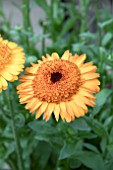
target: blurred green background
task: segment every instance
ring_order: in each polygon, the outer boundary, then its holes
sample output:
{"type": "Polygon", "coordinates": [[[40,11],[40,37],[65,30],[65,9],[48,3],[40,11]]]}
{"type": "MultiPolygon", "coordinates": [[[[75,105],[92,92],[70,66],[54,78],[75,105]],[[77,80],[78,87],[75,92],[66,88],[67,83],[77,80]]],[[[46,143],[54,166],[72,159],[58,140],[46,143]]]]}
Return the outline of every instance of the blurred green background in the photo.
{"type": "Polygon", "coordinates": [[[47,123],[41,119],[35,121],[35,116],[30,114],[24,107],[24,105],[19,105],[18,96],[16,93],[16,87],[19,83],[19,81],[9,84],[9,87],[7,91],[3,91],[0,95],[0,170],[80,170],[113,170],[113,1],[111,0],[40,0],[0,0],[0,33],[4,38],[14,42],[23,47],[26,57],[25,67],[30,66],[30,62],[35,62],[47,53],[58,52],[61,56],[65,50],[69,49],[73,54],[76,53],[81,54],[86,53],[87,57],[87,61],[93,61],[98,68],[98,72],[100,73],[101,90],[97,95],[96,106],[93,108],[89,108],[89,112],[85,117],[76,119],[70,123],[62,122],[61,120],[57,123],[53,116],[47,123]],[[12,109],[8,106],[10,101],[12,109]],[[11,116],[11,112],[13,112],[13,117],[11,116]]]}

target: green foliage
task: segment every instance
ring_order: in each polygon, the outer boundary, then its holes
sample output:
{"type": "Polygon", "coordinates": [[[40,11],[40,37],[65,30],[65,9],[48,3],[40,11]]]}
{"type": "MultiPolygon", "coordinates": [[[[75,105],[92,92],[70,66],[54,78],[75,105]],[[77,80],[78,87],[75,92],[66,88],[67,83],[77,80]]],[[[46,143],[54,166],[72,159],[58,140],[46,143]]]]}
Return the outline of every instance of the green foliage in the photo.
{"type": "Polygon", "coordinates": [[[110,1],[106,1],[106,5],[102,1],[94,0],[95,1],[87,0],[83,0],[77,1],[71,0],[66,3],[62,2],[59,0],[52,0],[48,1],[44,0],[33,0],[33,5],[30,0],[21,0],[21,4],[19,5],[15,3],[14,4],[22,14],[23,24],[21,25],[16,25],[13,29],[11,26],[12,20],[6,17],[1,1],[0,8],[0,33],[3,37],[16,42],[23,47],[26,55],[26,60],[25,67],[30,66],[30,62],[35,62],[43,55],[56,51],[61,55],[68,48],[73,54],[76,53],[80,54],[84,53],[88,56],[87,61],[92,61],[97,65],[100,76],[101,86],[100,84],[101,91],[96,96],[97,98],[95,108],[89,108],[89,112],[85,117],[77,118],[69,124],[61,121],[61,120],[57,123],[53,117],[47,122],[43,121],[42,118],[38,120],[34,120],[34,115],[29,114],[28,110],[25,110],[24,106],[19,104],[18,97],[16,93],[16,87],[19,82],[17,81],[9,85],[8,91],[2,92],[0,95],[0,169],[4,169],[4,163],[8,164],[10,170],[18,170],[19,168],[17,155],[17,147],[15,141],[14,131],[12,131],[12,122],[15,127],[20,143],[20,159],[23,164],[24,170],[73,170],[77,169],[84,170],[113,170],[113,68],[113,23],[112,12],[105,7],[111,5],[110,1]],[[45,16],[45,20],[40,20],[38,24],[41,26],[42,34],[34,33],[34,29],[30,17],[30,10],[34,5],[40,7],[45,16]],[[13,119],[11,115],[12,110],[13,111],[13,119]],[[9,108],[10,104],[13,109],[9,108]],[[50,41],[47,45],[46,41],[50,41]],[[39,43],[39,48],[37,45],[39,43]]]}

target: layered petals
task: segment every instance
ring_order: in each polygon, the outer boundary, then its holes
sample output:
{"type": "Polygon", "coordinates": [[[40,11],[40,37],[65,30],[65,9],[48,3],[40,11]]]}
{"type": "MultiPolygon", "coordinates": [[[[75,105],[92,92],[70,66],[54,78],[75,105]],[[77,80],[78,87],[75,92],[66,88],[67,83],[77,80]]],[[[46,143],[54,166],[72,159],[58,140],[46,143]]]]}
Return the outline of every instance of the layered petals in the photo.
{"type": "Polygon", "coordinates": [[[8,85],[7,81],[12,82],[18,79],[18,75],[19,75],[21,71],[23,71],[24,66],[25,58],[23,51],[23,49],[19,47],[16,43],[8,41],[9,40],[3,40],[1,36],[0,38],[0,91],[5,90],[7,89],[8,85]]]}
{"type": "MultiPolygon", "coordinates": [[[[20,77],[21,84],[17,88],[21,104],[26,103],[25,108],[29,110],[32,113],[36,112],[36,120],[43,114],[43,118],[47,121],[49,120],[53,113],[57,122],[61,116],[61,118],[64,121],[68,122],[73,121],[77,116],[77,118],[85,115],[88,111],[88,106],[94,107],[95,103],[94,101],[96,98],[93,94],[98,92],[100,83],[98,79],[99,75],[100,74],[96,73],[97,68],[92,62],[84,63],[86,59],[86,55],[84,54],[79,56],[76,54],[73,56],[67,49],[64,53],[60,59],[58,54],[54,52],[52,55],[46,54],[46,56],[42,56],[42,61],[38,59],[38,64],[31,63],[33,67],[26,68],[26,75],[20,77]]],[[[7,78],[6,72],[3,76],[7,78]]],[[[3,86],[1,82],[0,87],[3,86]]]]}

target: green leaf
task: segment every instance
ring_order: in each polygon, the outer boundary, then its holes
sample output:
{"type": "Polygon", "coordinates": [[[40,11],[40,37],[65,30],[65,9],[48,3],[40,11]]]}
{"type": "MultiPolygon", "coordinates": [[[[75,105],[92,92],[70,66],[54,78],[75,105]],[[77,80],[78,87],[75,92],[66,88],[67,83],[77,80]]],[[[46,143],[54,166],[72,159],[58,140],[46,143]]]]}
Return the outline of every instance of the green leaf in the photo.
{"type": "Polygon", "coordinates": [[[73,45],[73,49],[75,52],[79,52],[83,50],[81,49],[84,49],[84,42],[80,43],[77,43],[73,45]]]}
{"type": "Polygon", "coordinates": [[[77,118],[79,119],[76,119],[68,125],[70,126],[75,130],[86,131],[90,131],[91,128],[90,128],[85,120],[86,119],[81,118],[77,118]]]}
{"type": "Polygon", "coordinates": [[[82,139],[92,139],[97,137],[97,135],[93,133],[85,131],[78,131],[78,136],[82,139]]]}
{"type": "Polygon", "coordinates": [[[57,129],[51,125],[50,126],[49,122],[44,123],[46,122],[44,121],[35,121],[37,120],[34,121],[29,123],[28,126],[34,131],[38,133],[52,135],[58,133],[57,129]]]}
{"type": "Polygon", "coordinates": [[[70,167],[71,169],[75,169],[78,168],[76,169],[80,168],[81,164],[82,163],[78,160],[74,158],[73,157],[70,161],[70,167]]]}
{"type": "Polygon", "coordinates": [[[96,38],[95,34],[88,32],[83,32],[85,33],[81,33],[80,36],[83,40],[84,38],[87,39],[95,39],[96,38]]]}
{"type": "Polygon", "coordinates": [[[36,132],[35,140],[36,139],[40,141],[44,141],[47,142],[53,146],[60,145],[62,145],[63,141],[63,139],[60,133],[61,133],[57,127],[53,126],[48,122],[45,123],[45,121],[34,121],[28,124],[28,125],[32,130],[36,132]]]}
{"type": "Polygon", "coordinates": [[[100,28],[104,28],[104,27],[109,25],[113,23],[113,19],[110,19],[101,23],[98,23],[98,25],[100,28]]]}
{"type": "Polygon", "coordinates": [[[108,138],[108,134],[105,127],[102,125],[104,124],[102,124],[97,120],[93,118],[89,117],[85,117],[86,120],[88,124],[97,135],[103,138],[104,137],[108,138]]]}
{"type": "Polygon", "coordinates": [[[111,95],[112,91],[113,90],[108,89],[104,88],[106,89],[102,89],[96,96],[97,100],[96,98],[96,104],[93,110],[94,113],[98,113],[100,110],[104,105],[107,101],[109,96],[111,95]]]}
{"type": "Polygon", "coordinates": [[[104,126],[107,128],[109,128],[110,124],[112,126],[113,119],[113,115],[108,117],[107,117],[104,123],[104,126]]]}
{"type": "Polygon", "coordinates": [[[49,7],[46,0],[35,0],[38,5],[46,12],[48,12],[49,8],[49,7]]]}
{"type": "Polygon", "coordinates": [[[96,105],[100,106],[104,105],[107,100],[109,96],[112,92],[112,90],[108,89],[104,88],[106,89],[102,89],[96,96],[97,97],[96,104],[96,105]]]}
{"type": "Polygon", "coordinates": [[[1,144],[0,145],[0,167],[2,167],[2,166],[5,161],[6,160],[7,160],[11,153],[12,154],[14,151],[14,144],[13,144],[9,142],[7,145],[7,148],[5,147],[1,144]]]}
{"type": "Polygon", "coordinates": [[[98,154],[99,154],[99,151],[97,147],[89,143],[84,143],[83,146],[89,150],[94,152],[98,154]]]}
{"type": "Polygon", "coordinates": [[[111,156],[113,157],[113,143],[112,143],[108,145],[107,148],[111,156]]]}
{"type": "Polygon", "coordinates": [[[63,148],[62,148],[59,156],[59,160],[60,160],[71,157],[73,155],[76,153],[79,153],[77,152],[81,149],[82,145],[82,141],[77,142],[73,141],[72,143],[68,143],[64,142],[64,144],[63,148]]]}
{"type": "Polygon", "coordinates": [[[104,153],[107,147],[108,141],[109,140],[105,137],[103,137],[100,143],[100,147],[103,153],[104,153]]]}
{"type": "Polygon", "coordinates": [[[68,19],[64,25],[60,34],[62,36],[64,36],[67,32],[68,34],[68,32],[75,24],[75,17],[71,17],[73,18],[68,19]]]}
{"type": "Polygon", "coordinates": [[[105,58],[106,63],[110,66],[113,67],[113,53],[109,54],[107,58],[105,58]]]}
{"type": "Polygon", "coordinates": [[[106,170],[106,168],[105,163],[100,154],[99,154],[92,152],[87,151],[83,151],[77,155],[77,159],[83,164],[87,167],[92,169],[93,170],[106,170]]]}
{"type": "Polygon", "coordinates": [[[105,34],[102,40],[102,45],[105,46],[111,41],[113,37],[112,33],[108,32],[109,33],[105,34]]]}
{"type": "Polygon", "coordinates": [[[35,157],[36,160],[34,161],[38,160],[37,163],[38,163],[37,168],[38,169],[39,169],[43,170],[46,166],[50,156],[52,149],[50,145],[46,142],[42,142],[42,141],[38,143],[37,150],[36,159],[35,157]]]}

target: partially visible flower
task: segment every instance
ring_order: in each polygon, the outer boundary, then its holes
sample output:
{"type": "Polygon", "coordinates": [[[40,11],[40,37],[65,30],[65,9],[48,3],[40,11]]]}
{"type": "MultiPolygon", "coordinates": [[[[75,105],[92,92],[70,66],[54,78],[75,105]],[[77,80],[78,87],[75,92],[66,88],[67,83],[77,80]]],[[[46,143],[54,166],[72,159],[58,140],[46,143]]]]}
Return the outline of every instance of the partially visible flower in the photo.
{"type": "Polygon", "coordinates": [[[14,81],[18,79],[18,76],[17,75],[22,71],[23,71],[25,59],[23,51],[23,49],[18,46],[17,45],[16,43],[8,41],[9,40],[3,40],[3,39],[0,35],[0,91],[5,90],[6,90],[8,86],[8,82],[6,81],[10,81],[10,82],[14,81]]]}
{"type": "Polygon", "coordinates": [[[43,118],[48,121],[53,111],[57,122],[60,114],[62,119],[68,122],[72,121],[76,117],[84,116],[88,111],[87,106],[94,106],[96,102],[92,101],[97,98],[92,94],[98,92],[100,83],[98,79],[99,74],[94,72],[98,69],[92,62],[84,63],[86,56],[85,54],[78,56],[76,53],[74,56],[67,50],[60,59],[57,53],[52,53],[51,56],[47,54],[46,57],[42,56],[42,61],[38,60],[38,64],[31,63],[32,67],[26,68],[27,76],[21,76],[21,84],[17,87],[20,100],[20,104],[26,103],[25,108],[30,110],[31,114],[32,113],[36,112],[36,120],[44,113],[43,118]]]}

